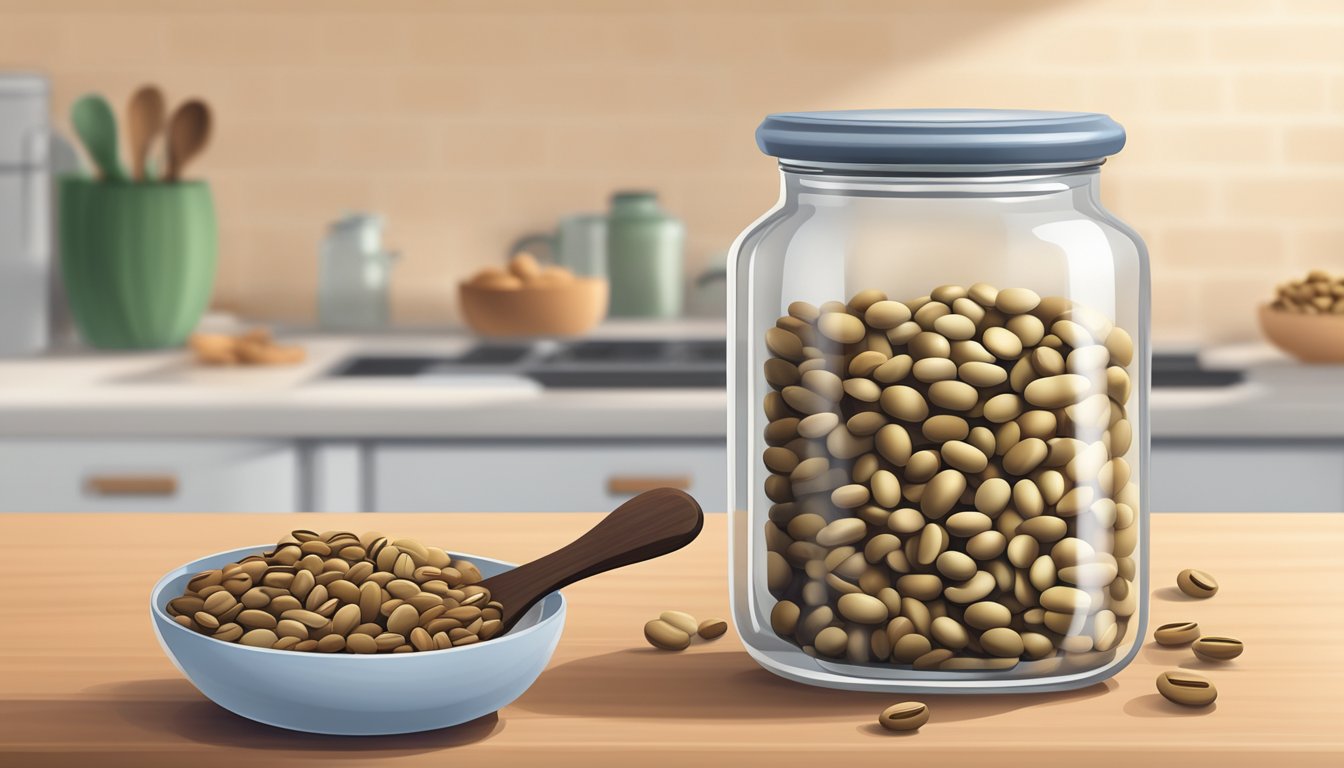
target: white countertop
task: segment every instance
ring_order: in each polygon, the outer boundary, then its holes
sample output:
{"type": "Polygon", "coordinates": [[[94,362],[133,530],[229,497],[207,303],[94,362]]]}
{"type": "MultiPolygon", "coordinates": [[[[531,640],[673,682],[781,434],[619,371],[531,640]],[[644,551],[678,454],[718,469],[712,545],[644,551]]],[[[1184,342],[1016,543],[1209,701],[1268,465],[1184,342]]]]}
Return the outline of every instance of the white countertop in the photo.
{"type": "Polygon", "coordinates": [[[1156,439],[1244,438],[1296,440],[1305,439],[1331,439],[1344,441],[1344,366],[1302,364],[1262,342],[1211,348],[1199,356],[1204,367],[1246,370],[1246,382],[1236,386],[1214,389],[1155,389],[1150,405],[1152,435],[1156,439]]]}
{"type": "MultiPolygon", "coordinates": [[[[327,378],[326,373],[354,354],[452,355],[470,346],[475,339],[461,332],[413,333],[369,336],[285,335],[281,342],[303,344],[309,354],[302,365],[266,367],[207,367],[196,365],[184,350],[123,353],[77,351],[21,360],[0,360],[0,437],[190,437],[405,438],[513,437],[722,439],[726,428],[726,393],[711,390],[545,390],[521,378],[397,380],[327,378]]],[[[722,338],[723,323],[680,321],[671,323],[607,325],[600,338],[722,338]]]]}
{"type": "MultiPolygon", "coordinates": [[[[309,358],[301,366],[214,368],[196,366],[182,350],[131,353],[65,352],[32,359],[0,361],[0,437],[238,437],[311,438],[603,438],[722,439],[726,428],[726,394],[709,390],[544,390],[522,379],[488,381],[333,379],[324,374],[353,354],[451,354],[473,343],[464,333],[416,333],[374,336],[287,335],[283,342],[304,344],[309,358]]],[[[1154,439],[1241,437],[1267,439],[1344,438],[1344,366],[1302,366],[1261,345],[1216,349],[1203,355],[1207,365],[1249,368],[1247,383],[1223,389],[1157,390],[1151,398],[1151,423],[1154,439]]],[[[680,322],[670,324],[605,326],[601,337],[707,338],[723,335],[722,323],[680,322]]]]}

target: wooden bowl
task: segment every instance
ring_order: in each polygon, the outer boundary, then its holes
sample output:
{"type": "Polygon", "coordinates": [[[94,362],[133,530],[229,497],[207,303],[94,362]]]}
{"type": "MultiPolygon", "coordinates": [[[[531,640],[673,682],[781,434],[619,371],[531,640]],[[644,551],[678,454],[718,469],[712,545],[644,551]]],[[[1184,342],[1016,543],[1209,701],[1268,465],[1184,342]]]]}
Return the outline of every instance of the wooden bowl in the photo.
{"type": "Polygon", "coordinates": [[[592,330],[606,317],[609,299],[609,282],[602,278],[576,277],[572,282],[556,285],[535,285],[512,289],[491,288],[465,283],[460,284],[460,305],[467,324],[477,333],[488,336],[576,336],[592,330]]]}
{"type": "Polygon", "coordinates": [[[1277,347],[1301,361],[1311,363],[1344,363],[1344,315],[1327,314],[1313,315],[1277,310],[1264,303],[1259,309],[1260,324],[1265,336],[1277,347]]]}

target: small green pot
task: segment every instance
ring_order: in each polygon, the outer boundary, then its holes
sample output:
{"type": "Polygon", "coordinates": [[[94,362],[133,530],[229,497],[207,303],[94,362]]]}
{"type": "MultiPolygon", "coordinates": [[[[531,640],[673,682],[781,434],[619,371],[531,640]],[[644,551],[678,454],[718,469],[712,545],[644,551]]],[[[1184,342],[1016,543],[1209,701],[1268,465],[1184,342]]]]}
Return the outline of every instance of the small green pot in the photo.
{"type": "Polygon", "coordinates": [[[210,188],[203,182],[107,182],[67,176],[60,181],[60,241],[63,276],[71,312],[84,340],[93,347],[112,349],[162,348],[181,345],[197,324],[209,303],[217,264],[217,228],[210,188]]]}

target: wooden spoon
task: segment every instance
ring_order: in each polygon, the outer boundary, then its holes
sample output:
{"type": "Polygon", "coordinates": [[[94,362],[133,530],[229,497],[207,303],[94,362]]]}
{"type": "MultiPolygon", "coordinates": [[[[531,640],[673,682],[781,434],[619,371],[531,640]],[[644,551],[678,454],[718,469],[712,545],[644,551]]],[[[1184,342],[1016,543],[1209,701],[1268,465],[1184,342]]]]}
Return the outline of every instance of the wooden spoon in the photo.
{"type": "Polygon", "coordinates": [[[581,579],[676,551],[694,540],[704,525],[702,510],[694,499],[682,491],[669,488],[658,488],[641,494],[624,503],[581,537],[565,547],[524,565],[482,581],[480,585],[490,590],[491,597],[503,605],[501,634],[508,631],[530,608],[547,595],[581,579]]]}
{"type": "Polygon", "coordinates": [[[200,100],[191,100],[178,107],[173,113],[168,125],[167,166],[165,177],[167,181],[174,182],[180,179],[183,167],[204,148],[209,138],[211,125],[211,118],[208,106],[200,100]]]}
{"type": "Polygon", "coordinates": [[[144,181],[146,162],[152,144],[162,130],[166,115],[165,101],[162,93],[156,86],[146,85],[136,90],[131,99],[128,107],[127,130],[131,148],[132,178],[137,181],[144,181]]]}

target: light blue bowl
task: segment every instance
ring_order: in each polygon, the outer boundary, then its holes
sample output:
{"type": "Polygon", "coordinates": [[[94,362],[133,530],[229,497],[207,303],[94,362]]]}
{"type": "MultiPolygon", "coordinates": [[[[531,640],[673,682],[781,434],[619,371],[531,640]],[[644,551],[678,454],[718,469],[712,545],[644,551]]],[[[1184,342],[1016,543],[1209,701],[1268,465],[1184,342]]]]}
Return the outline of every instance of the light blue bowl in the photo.
{"type": "MultiPolygon", "coordinates": [[[[214,554],[173,570],[154,585],[150,611],[158,638],[171,660],[198,690],[221,707],[251,720],[291,730],[336,735],[380,735],[418,732],[454,726],[490,714],[514,701],[533,683],[547,665],[562,634],[566,609],[564,597],[557,591],[529,610],[510,632],[485,642],[440,651],[370,655],[305,653],[256,648],[216,640],[176,624],[166,612],[167,601],[181,594],[191,576],[266,551],[270,546],[255,546],[214,554]]],[[[512,564],[473,555],[449,553],[475,563],[485,578],[514,568],[512,564]]]]}

